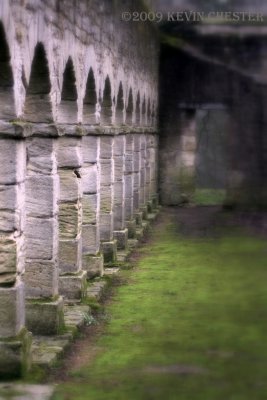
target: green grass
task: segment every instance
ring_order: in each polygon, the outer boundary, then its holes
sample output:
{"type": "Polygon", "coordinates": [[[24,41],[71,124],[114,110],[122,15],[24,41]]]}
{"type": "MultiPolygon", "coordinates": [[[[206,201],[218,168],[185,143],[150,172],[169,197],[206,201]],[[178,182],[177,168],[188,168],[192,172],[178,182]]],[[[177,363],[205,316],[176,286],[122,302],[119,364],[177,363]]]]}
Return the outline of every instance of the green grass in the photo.
{"type": "Polygon", "coordinates": [[[193,200],[192,198],[193,203],[197,204],[198,205],[222,205],[225,199],[226,191],[223,189],[196,189],[193,195],[193,200]]]}
{"type": "Polygon", "coordinates": [[[262,400],[267,398],[267,347],[266,343],[267,323],[267,289],[266,241],[241,235],[230,234],[214,239],[187,239],[177,235],[175,227],[170,223],[161,226],[153,235],[152,243],[140,251],[143,255],[136,270],[122,272],[128,279],[128,283],[118,288],[112,303],[107,310],[111,318],[97,344],[100,351],[94,362],[77,370],[71,370],[69,382],[58,385],[54,400],[224,400],[262,400]]]}

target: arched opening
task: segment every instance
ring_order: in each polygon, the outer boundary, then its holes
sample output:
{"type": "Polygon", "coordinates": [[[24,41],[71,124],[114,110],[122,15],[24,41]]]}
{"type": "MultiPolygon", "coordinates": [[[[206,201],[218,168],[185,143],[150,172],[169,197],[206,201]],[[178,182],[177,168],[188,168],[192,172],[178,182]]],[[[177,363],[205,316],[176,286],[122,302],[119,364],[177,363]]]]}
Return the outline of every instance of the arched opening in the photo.
{"type": "Polygon", "coordinates": [[[35,48],[34,58],[32,63],[29,84],[26,91],[26,97],[24,111],[24,115],[25,119],[31,122],[44,122],[48,123],[53,120],[52,113],[52,109],[50,97],[51,86],[49,74],[48,59],[47,61],[46,53],[44,47],[42,43],[38,43],[35,48]]]}
{"type": "Polygon", "coordinates": [[[2,23],[0,23],[0,118],[7,120],[13,119],[16,115],[15,110],[14,96],[13,87],[14,83],[12,69],[10,63],[10,56],[8,44],[7,44],[5,32],[2,23]]]}
{"type": "Polygon", "coordinates": [[[110,125],[112,121],[112,102],[111,89],[111,85],[109,77],[107,76],[105,80],[105,84],[103,94],[103,98],[101,106],[101,123],[104,125],[110,125]]]}
{"type": "Polygon", "coordinates": [[[124,123],[124,99],[122,83],[120,82],[117,96],[116,111],[116,124],[120,125],[124,123]]]}
{"type": "Polygon", "coordinates": [[[151,125],[154,126],[157,124],[156,111],[156,107],[155,103],[153,103],[151,115],[151,125]]]}
{"type": "Polygon", "coordinates": [[[133,99],[132,88],[130,88],[128,99],[128,101],[126,111],[126,124],[128,125],[132,125],[133,119],[133,99]]]}
{"type": "Polygon", "coordinates": [[[140,92],[138,91],[136,102],[136,107],[135,116],[136,114],[135,123],[138,126],[142,125],[141,124],[141,105],[140,92]]]}
{"type": "Polygon", "coordinates": [[[97,99],[96,88],[94,74],[92,68],[90,68],[87,80],[86,89],[84,100],[83,111],[83,123],[86,124],[95,124],[96,122],[95,110],[97,99]]]}
{"type": "Polygon", "coordinates": [[[64,71],[63,78],[63,82],[61,98],[61,102],[59,106],[59,110],[58,119],[60,123],[73,124],[77,123],[77,93],[75,73],[72,59],[69,57],[64,71]]]}
{"type": "Polygon", "coordinates": [[[146,125],[146,119],[147,121],[146,114],[146,100],[144,96],[142,103],[141,112],[141,123],[143,126],[146,125]]]}

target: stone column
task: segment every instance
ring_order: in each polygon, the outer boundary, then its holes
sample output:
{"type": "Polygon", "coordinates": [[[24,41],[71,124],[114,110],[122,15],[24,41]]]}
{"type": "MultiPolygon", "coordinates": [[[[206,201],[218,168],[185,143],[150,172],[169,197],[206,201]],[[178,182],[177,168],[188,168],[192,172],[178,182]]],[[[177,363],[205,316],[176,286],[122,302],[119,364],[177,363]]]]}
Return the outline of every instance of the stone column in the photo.
{"type": "Polygon", "coordinates": [[[113,235],[114,227],[113,215],[114,193],[114,171],[113,148],[113,137],[109,136],[100,136],[100,158],[99,162],[100,166],[100,234],[101,246],[103,253],[105,263],[116,261],[116,253],[117,249],[116,242],[113,235]]]}
{"type": "Polygon", "coordinates": [[[128,235],[130,239],[136,238],[136,223],[134,215],[133,196],[133,183],[134,161],[134,135],[129,133],[126,137],[126,142],[125,165],[125,213],[126,225],[128,229],[128,235]]]}
{"type": "Polygon", "coordinates": [[[24,187],[26,160],[25,143],[19,140],[6,139],[0,138],[0,157],[1,161],[0,180],[0,375],[2,378],[11,377],[19,377],[30,367],[30,356],[31,336],[27,331],[25,327],[25,314],[24,285],[21,279],[24,269],[24,187]]]}
{"type": "Polygon", "coordinates": [[[30,331],[37,334],[57,334],[61,329],[64,324],[63,317],[63,298],[58,296],[58,215],[59,183],[57,171],[56,154],[56,139],[35,137],[27,139],[27,172],[25,188],[26,196],[25,252],[26,260],[24,280],[26,289],[27,302],[26,307],[26,323],[30,331]]]}
{"type": "Polygon", "coordinates": [[[82,202],[83,208],[83,223],[82,227],[83,257],[83,268],[87,273],[87,277],[90,278],[103,275],[103,256],[100,252],[99,211],[100,213],[100,188],[99,165],[100,137],[95,136],[87,136],[82,138],[83,162],[82,174],[83,194],[82,202]]]}
{"type": "Polygon", "coordinates": [[[146,181],[146,135],[142,134],[140,138],[140,154],[141,158],[140,173],[140,210],[142,213],[142,217],[147,220],[147,206],[146,181]]]}
{"type": "Polygon", "coordinates": [[[114,137],[113,157],[114,161],[114,223],[114,237],[117,241],[117,249],[127,249],[128,230],[125,226],[125,204],[124,206],[125,190],[124,173],[125,165],[125,135],[122,135],[114,137]]]}
{"type": "Polygon", "coordinates": [[[159,203],[158,196],[158,190],[157,186],[158,180],[158,136],[155,134],[151,136],[152,145],[151,150],[151,154],[150,152],[151,158],[150,162],[151,164],[151,197],[153,208],[157,208],[159,203]]]}
{"type": "Polygon", "coordinates": [[[136,220],[137,225],[140,226],[142,225],[142,211],[140,211],[141,201],[141,135],[139,134],[134,134],[134,146],[133,177],[133,203],[134,213],[136,220]]]}
{"type": "Polygon", "coordinates": [[[82,161],[81,144],[81,139],[72,137],[63,137],[58,139],[58,149],[57,153],[58,165],[58,172],[60,180],[59,213],[59,272],[60,276],[59,281],[59,291],[67,300],[80,299],[85,296],[86,286],[86,272],[82,270],[82,239],[81,235],[82,225],[82,193],[81,170],[82,161]]]}

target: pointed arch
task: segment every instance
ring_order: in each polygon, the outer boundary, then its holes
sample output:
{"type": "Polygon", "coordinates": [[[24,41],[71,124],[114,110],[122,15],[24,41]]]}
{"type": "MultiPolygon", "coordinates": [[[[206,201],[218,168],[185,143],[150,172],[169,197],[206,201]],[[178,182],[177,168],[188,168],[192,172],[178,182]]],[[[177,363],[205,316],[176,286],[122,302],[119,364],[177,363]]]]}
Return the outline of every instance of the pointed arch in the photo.
{"type": "Polygon", "coordinates": [[[73,62],[71,57],[69,57],[67,62],[65,68],[63,75],[63,83],[61,97],[61,103],[59,104],[59,108],[58,119],[60,123],[73,124],[77,123],[77,110],[78,112],[77,102],[78,94],[77,96],[76,80],[73,62]]]}
{"type": "Polygon", "coordinates": [[[138,90],[136,101],[136,106],[135,115],[136,113],[135,124],[138,126],[142,125],[141,124],[141,102],[140,93],[138,90]]]}
{"type": "Polygon", "coordinates": [[[10,56],[9,47],[7,42],[4,28],[2,22],[0,22],[0,118],[6,120],[14,119],[16,116],[15,106],[14,91],[14,81],[13,74],[10,62],[10,56]]]}
{"type": "Polygon", "coordinates": [[[124,123],[124,112],[125,114],[124,107],[124,96],[122,82],[120,82],[118,91],[117,95],[116,108],[116,124],[120,125],[124,123]]]}
{"type": "Polygon", "coordinates": [[[133,95],[132,88],[130,88],[128,99],[128,101],[126,111],[126,124],[131,126],[133,122],[133,95]]]}
{"type": "Polygon", "coordinates": [[[107,76],[105,80],[102,103],[101,106],[101,124],[106,125],[110,125],[112,121],[112,99],[111,88],[111,84],[109,76],[107,76]]]}
{"type": "MultiPolygon", "coordinates": [[[[24,110],[24,117],[27,121],[34,122],[44,122],[48,123],[53,121],[51,100],[50,98],[51,84],[50,80],[48,62],[44,46],[40,41],[35,48],[33,61],[32,62],[29,83],[26,90],[26,96],[24,110]]],[[[25,81],[25,77],[23,80],[25,81]]]]}
{"type": "Polygon", "coordinates": [[[86,124],[94,124],[96,123],[96,119],[95,115],[97,99],[96,86],[95,80],[94,73],[92,68],[90,68],[87,80],[86,86],[86,90],[84,99],[83,110],[83,123],[86,124]]]}

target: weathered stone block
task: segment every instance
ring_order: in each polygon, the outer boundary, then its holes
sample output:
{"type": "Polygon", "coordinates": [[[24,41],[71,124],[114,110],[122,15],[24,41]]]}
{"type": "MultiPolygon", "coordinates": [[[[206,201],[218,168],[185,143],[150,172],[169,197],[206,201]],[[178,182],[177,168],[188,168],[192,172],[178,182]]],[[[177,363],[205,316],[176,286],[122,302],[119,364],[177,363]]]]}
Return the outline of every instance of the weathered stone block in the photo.
{"type": "Polygon", "coordinates": [[[22,223],[23,219],[22,218],[22,214],[21,210],[12,211],[6,210],[0,210],[0,231],[5,232],[21,231],[22,229],[22,223]]]}
{"type": "Polygon", "coordinates": [[[18,183],[23,181],[25,177],[26,169],[26,156],[25,143],[19,140],[5,139],[0,138],[0,157],[1,161],[0,178],[0,184],[2,185],[9,184],[7,185],[18,183]]]}
{"type": "Polygon", "coordinates": [[[86,296],[87,282],[87,273],[86,271],[82,271],[78,274],[72,275],[60,276],[59,281],[59,292],[65,299],[72,300],[79,300],[85,297],[86,296]]]}
{"type": "Polygon", "coordinates": [[[61,169],[58,171],[60,182],[60,196],[59,198],[61,202],[74,202],[81,198],[82,196],[82,183],[80,178],[78,178],[76,174],[71,170],[61,169]]]}
{"type": "Polygon", "coordinates": [[[118,250],[122,250],[127,248],[128,236],[128,229],[123,229],[125,230],[115,231],[114,232],[114,238],[117,242],[117,248],[118,250]]]}
{"type": "Polygon", "coordinates": [[[63,167],[68,168],[77,168],[81,167],[82,163],[81,143],[81,139],[79,138],[67,137],[62,137],[58,139],[58,146],[57,155],[58,167],[61,168],[63,167]]]}
{"type": "Polygon", "coordinates": [[[125,197],[128,198],[132,197],[133,195],[133,176],[131,175],[126,175],[125,178],[125,197]]]}
{"type": "Polygon", "coordinates": [[[59,271],[60,275],[67,273],[75,273],[81,270],[81,265],[82,242],[82,241],[80,237],[79,239],[69,240],[59,240],[59,256],[58,254],[59,271]]]}
{"type": "Polygon", "coordinates": [[[126,198],[125,201],[125,207],[124,205],[125,213],[125,219],[130,220],[128,219],[132,219],[134,210],[133,209],[133,198],[126,198]]]}
{"type": "Polygon", "coordinates": [[[6,185],[4,186],[0,185],[0,209],[11,210],[13,211],[21,207],[24,203],[23,199],[24,191],[24,185],[22,184],[16,184],[14,185],[6,185]]]}
{"type": "Polygon", "coordinates": [[[30,260],[25,262],[25,271],[23,277],[23,281],[25,284],[25,294],[27,298],[47,298],[56,296],[58,293],[58,270],[56,262],[52,261],[32,261],[30,260]]]}
{"type": "Polygon", "coordinates": [[[98,159],[99,155],[99,138],[95,136],[84,136],[82,139],[83,159],[84,163],[96,163],[98,159]]]}
{"type": "Polygon", "coordinates": [[[82,267],[84,271],[87,271],[87,279],[91,279],[98,276],[103,276],[104,272],[104,262],[103,255],[101,254],[93,256],[92,255],[84,254],[83,257],[83,265],[82,267]]]}
{"type": "Polygon", "coordinates": [[[128,221],[127,220],[126,225],[128,229],[128,235],[129,239],[133,239],[136,238],[136,221],[137,220],[133,219],[128,221]]]}
{"type": "Polygon", "coordinates": [[[73,239],[77,237],[81,233],[82,217],[82,210],[81,205],[78,201],[78,203],[61,203],[59,206],[59,213],[58,217],[59,229],[59,239],[73,239]]]}
{"type": "Polygon", "coordinates": [[[113,232],[114,228],[113,221],[113,213],[111,212],[109,213],[100,213],[100,240],[103,241],[110,241],[113,237],[113,232]]]}
{"type": "Polygon", "coordinates": [[[133,155],[131,154],[126,154],[125,157],[125,174],[131,174],[133,171],[134,166],[133,163],[133,155]]]}
{"type": "Polygon", "coordinates": [[[120,181],[123,179],[124,173],[124,157],[122,156],[120,157],[114,157],[114,180],[115,182],[120,181]]]}
{"type": "Polygon", "coordinates": [[[110,186],[102,186],[100,190],[100,209],[101,213],[107,213],[111,212],[113,204],[113,200],[112,198],[113,192],[113,188],[110,186]]]}
{"type": "Polygon", "coordinates": [[[118,136],[114,137],[113,151],[113,155],[116,156],[122,156],[125,152],[125,136],[123,135],[118,136]]]}
{"type": "Polygon", "coordinates": [[[83,254],[90,254],[94,255],[98,253],[99,252],[100,244],[100,238],[99,227],[96,225],[83,225],[82,228],[82,250],[83,254]]]}
{"type": "Polygon", "coordinates": [[[17,245],[16,241],[13,237],[12,235],[5,235],[1,234],[0,237],[0,273],[3,274],[12,273],[16,272],[17,250],[17,245]]]}
{"type": "Polygon", "coordinates": [[[26,326],[31,333],[38,335],[56,335],[61,333],[64,328],[63,298],[59,296],[58,300],[47,302],[35,300],[26,300],[26,326]]]}
{"type": "Polygon", "coordinates": [[[100,139],[100,159],[110,159],[112,158],[113,144],[113,138],[109,136],[103,137],[105,136],[101,136],[100,139]]]}
{"type": "Polygon", "coordinates": [[[29,217],[25,229],[25,241],[26,255],[27,259],[34,259],[51,260],[55,256],[58,246],[58,226],[56,218],[47,219],[43,219],[39,218],[29,217]]]}
{"type": "Polygon", "coordinates": [[[112,159],[104,159],[106,160],[101,160],[100,177],[100,182],[101,186],[104,185],[110,185],[112,184],[114,180],[114,176],[113,161],[112,159]]]}
{"type": "Polygon", "coordinates": [[[26,212],[28,217],[52,217],[57,211],[57,205],[59,190],[59,181],[58,176],[53,176],[35,175],[33,176],[28,176],[25,183],[26,199],[26,212]]]}
{"type": "Polygon", "coordinates": [[[56,143],[55,139],[49,138],[35,138],[33,137],[26,140],[27,150],[27,155],[28,161],[27,166],[28,174],[42,174],[48,175],[56,173],[56,143]]]}
{"type": "Polygon", "coordinates": [[[14,286],[5,288],[0,286],[0,322],[1,320],[0,329],[0,338],[9,338],[17,336],[20,331],[24,326],[25,321],[24,298],[24,284],[20,281],[18,279],[14,286]]]}
{"type": "Polygon", "coordinates": [[[96,164],[88,165],[85,164],[81,170],[82,182],[83,193],[87,193],[88,194],[93,193],[97,193],[98,183],[98,169],[96,164]]]}
{"type": "Polygon", "coordinates": [[[85,194],[82,199],[83,219],[83,223],[84,225],[91,224],[96,224],[97,220],[97,214],[99,210],[98,201],[99,195],[97,194],[93,194],[89,195],[85,194]]]}
{"type": "Polygon", "coordinates": [[[18,335],[10,340],[0,340],[0,375],[2,379],[19,378],[24,376],[26,372],[30,369],[31,363],[31,354],[32,334],[25,330],[24,328],[18,335]]]}
{"type": "Polygon", "coordinates": [[[108,242],[103,242],[101,245],[101,249],[103,253],[104,261],[104,263],[112,263],[116,262],[117,256],[117,244],[116,240],[108,242]]]}

